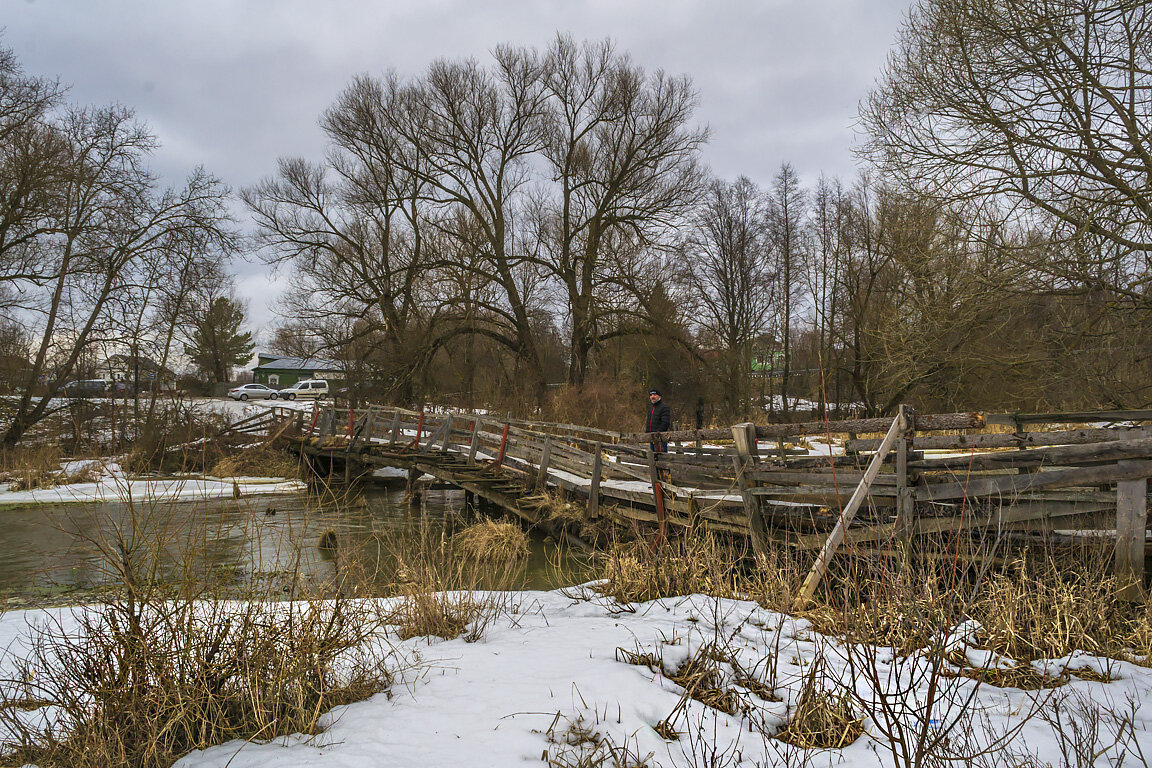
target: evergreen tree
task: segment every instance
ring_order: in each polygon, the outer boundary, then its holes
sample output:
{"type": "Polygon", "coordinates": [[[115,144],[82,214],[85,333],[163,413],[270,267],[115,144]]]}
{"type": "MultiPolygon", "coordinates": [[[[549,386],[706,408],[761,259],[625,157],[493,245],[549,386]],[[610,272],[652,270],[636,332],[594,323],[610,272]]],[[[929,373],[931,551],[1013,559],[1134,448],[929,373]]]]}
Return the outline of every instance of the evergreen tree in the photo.
{"type": "Polygon", "coordinates": [[[193,314],[190,342],[185,347],[185,352],[199,369],[213,382],[227,382],[230,378],[230,369],[234,366],[244,365],[249,361],[255,346],[251,332],[243,332],[239,329],[245,319],[245,311],[242,303],[227,297],[217,297],[193,314]]]}

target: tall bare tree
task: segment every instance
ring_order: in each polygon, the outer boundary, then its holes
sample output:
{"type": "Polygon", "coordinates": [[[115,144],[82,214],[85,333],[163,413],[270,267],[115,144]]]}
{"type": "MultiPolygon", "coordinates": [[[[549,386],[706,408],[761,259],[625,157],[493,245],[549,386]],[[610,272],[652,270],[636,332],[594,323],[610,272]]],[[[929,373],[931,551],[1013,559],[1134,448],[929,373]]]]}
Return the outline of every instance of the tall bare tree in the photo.
{"type": "Polygon", "coordinates": [[[699,148],[707,139],[707,130],[689,125],[698,99],[688,77],[671,77],[659,71],[649,76],[608,40],[578,45],[569,36],[559,35],[549,47],[543,64],[546,92],[543,154],[550,167],[542,192],[538,237],[542,248],[542,266],[553,274],[562,287],[569,321],[569,384],[581,385],[585,378],[591,351],[605,331],[604,316],[609,305],[601,295],[607,284],[602,275],[614,231],[626,230],[631,241],[647,244],[667,243],[698,196],[703,180],[696,161],[699,148]]]}
{"type": "Polygon", "coordinates": [[[774,271],[777,282],[777,305],[779,320],[778,330],[781,348],[781,383],[780,388],[783,414],[789,413],[793,323],[796,319],[798,293],[802,292],[800,279],[805,250],[805,231],[803,226],[807,201],[807,195],[793,166],[784,162],[775,177],[769,193],[766,216],[768,241],[771,245],[775,261],[774,271]]]}
{"type": "Polygon", "coordinates": [[[756,338],[769,329],[775,296],[762,193],[748,178],[740,177],[734,184],[714,180],[694,217],[693,226],[687,239],[683,270],[699,309],[696,318],[705,339],[717,345],[722,355],[723,365],[717,372],[724,394],[728,415],[744,418],[748,412],[748,386],[752,368],[752,345],[756,338]]]}

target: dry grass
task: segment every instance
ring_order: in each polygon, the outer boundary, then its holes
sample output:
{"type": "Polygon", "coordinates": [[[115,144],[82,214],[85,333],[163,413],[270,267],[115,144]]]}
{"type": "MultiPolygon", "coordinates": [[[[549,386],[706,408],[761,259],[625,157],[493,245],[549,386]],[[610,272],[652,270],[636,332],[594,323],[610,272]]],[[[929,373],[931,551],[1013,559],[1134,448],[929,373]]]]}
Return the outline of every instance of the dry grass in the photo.
{"type": "Polygon", "coordinates": [[[438,637],[444,639],[453,639],[463,634],[471,622],[480,615],[481,605],[465,593],[452,594],[435,592],[422,589],[415,589],[403,595],[386,617],[387,623],[392,626],[398,638],[402,641],[416,637],[438,637]]]}
{"type": "Polygon", "coordinates": [[[386,619],[399,638],[434,637],[449,639],[463,635],[465,640],[471,642],[482,638],[491,621],[516,609],[516,594],[513,590],[522,583],[525,558],[519,555],[518,544],[525,543],[524,534],[514,526],[518,538],[501,523],[496,529],[486,526],[464,538],[473,544],[456,546],[456,542],[445,537],[435,540],[425,531],[395,532],[379,541],[385,560],[392,564],[383,570],[396,574],[392,590],[397,599],[386,619]],[[473,557],[486,552],[490,557],[473,557]]]}
{"type": "Polygon", "coordinates": [[[0,452],[0,477],[6,478],[9,483],[9,490],[23,491],[56,486],[62,455],[61,450],[57,444],[40,443],[26,446],[20,445],[13,449],[0,452]]]}
{"type": "Polygon", "coordinates": [[[740,568],[745,553],[742,548],[728,545],[709,534],[672,539],[661,549],[653,553],[646,542],[616,542],[604,553],[597,556],[596,563],[606,582],[600,591],[623,603],[648,601],[666,597],[700,593],[721,597],[735,597],[746,592],[741,589],[748,584],[740,568]]]}
{"type": "Polygon", "coordinates": [[[528,536],[516,523],[492,520],[484,520],[467,527],[452,537],[452,547],[457,555],[468,560],[480,562],[496,562],[503,563],[527,558],[529,554],[528,536]]]}
{"type": "Polygon", "coordinates": [[[845,690],[830,690],[827,685],[822,657],[816,656],[809,667],[802,690],[787,725],[775,737],[781,741],[806,749],[841,749],[855,742],[863,733],[863,718],[854,706],[850,693],[845,690]]]}
{"type": "Polygon", "coordinates": [[[1147,609],[1135,612],[1132,606],[1117,599],[1121,583],[1111,572],[1110,562],[1101,554],[1086,553],[1080,557],[1070,554],[1063,561],[1050,557],[1022,559],[1013,564],[1011,572],[990,582],[973,609],[974,617],[983,627],[982,643],[1007,656],[1022,661],[1060,657],[1078,650],[1100,655],[1115,656],[1137,643],[1146,630],[1147,609]]]}
{"type": "MultiPolygon", "coordinates": [[[[1021,558],[983,573],[959,556],[954,562],[917,559],[913,553],[883,557],[842,551],[834,561],[825,586],[804,614],[822,634],[892,647],[905,654],[934,645],[943,633],[963,621],[973,620],[982,627],[976,639],[977,646],[1022,663],[1065,656],[1077,650],[1152,665],[1152,601],[1134,605],[1118,599],[1119,586],[1106,551],[1063,551],[1021,558]]],[[[656,553],[640,542],[617,543],[597,558],[598,575],[607,580],[602,593],[624,604],[697,593],[754,600],[771,609],[791,614],[793,602],[812,555],[778,546],[752,560],[742,548],[711,535],[678,538],[656,553]]]]}
{"type": "Polygon", "coordinates": [[[646,395],[647,387],[623,381],[614,377],[597,377],[587,379],[581,387],[563,386],[551,392],[538,418],[545,421],[572,424],[624,432],[639,431],[642,427],[642,418],[647,401],[646,395]]]}
{"type": "Polygon", "coordinates": [[[207,474],[220,478],[243,477],[284,477],[293,478],[301,476],[300,459],[284,451],[266,447],[242,449],[226,455],[219,459],[207,474]]]}
{"type": "Polygon", "coordinates": [[[720,668],[721,663],[715,654],[715,648],[710,644],[706,644],[681,663],[673,673],[667,675],[668,679],[681,686],[689,697],[701,703],[730,715],[734,715],[737,710],[737,697],[727,684],[720,668]]]}

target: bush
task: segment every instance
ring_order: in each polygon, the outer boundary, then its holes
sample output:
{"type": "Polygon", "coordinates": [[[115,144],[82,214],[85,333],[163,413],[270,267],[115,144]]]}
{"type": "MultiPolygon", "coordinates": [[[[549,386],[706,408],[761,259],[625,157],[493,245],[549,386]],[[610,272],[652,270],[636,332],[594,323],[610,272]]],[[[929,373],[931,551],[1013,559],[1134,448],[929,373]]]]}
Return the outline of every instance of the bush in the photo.
{"type": "Polygon", "coordinates": [[[184,578],[165,587],[164,576],[171,566],[163,557],[171,538],[155,511],[137,508],[129,502],[130,522],[99,543],[107,556],[102,567],[118,586],[101,604],[64,611],[48,622],[30,627],[16,677],[0,681],[0,761],[67,767],[123,766],[165,768],[185,753],[235,739],[269,739],[286,733],[318,733],[320,717],[332,707],[358,700],[390,687],[387,647],[372,641],[384,622],[374,603],[340,598],[275,602],[270,594],[248,594],[246,600],[230,600],[192,576],[196,569],[187,567],[184,578]],[[45,708],[50,717],[29,716],[27,710],[45,708]]]}

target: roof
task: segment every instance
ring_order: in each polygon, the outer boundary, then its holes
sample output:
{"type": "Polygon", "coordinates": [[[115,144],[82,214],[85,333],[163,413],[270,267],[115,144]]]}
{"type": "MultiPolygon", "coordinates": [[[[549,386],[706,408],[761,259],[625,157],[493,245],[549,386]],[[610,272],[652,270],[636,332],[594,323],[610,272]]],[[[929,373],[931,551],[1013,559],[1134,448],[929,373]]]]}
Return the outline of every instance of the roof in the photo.
{"type": "Polygon", "coordinates": [[[259,363],[253,370],[265,369],[278,370],[327,371],[343,372],[344,364],[338,361],[316,358],[280,357],[261,354],[259,363]]]}

